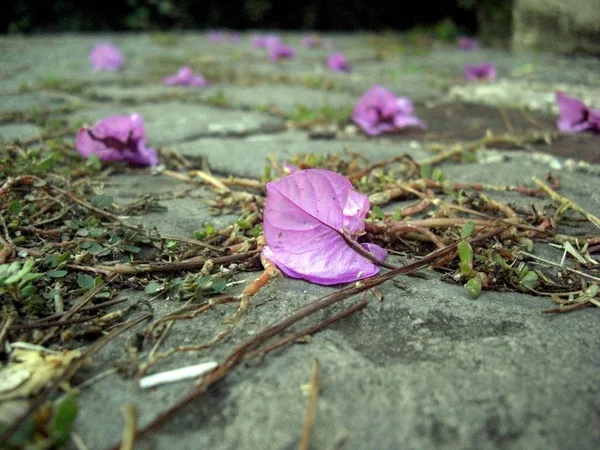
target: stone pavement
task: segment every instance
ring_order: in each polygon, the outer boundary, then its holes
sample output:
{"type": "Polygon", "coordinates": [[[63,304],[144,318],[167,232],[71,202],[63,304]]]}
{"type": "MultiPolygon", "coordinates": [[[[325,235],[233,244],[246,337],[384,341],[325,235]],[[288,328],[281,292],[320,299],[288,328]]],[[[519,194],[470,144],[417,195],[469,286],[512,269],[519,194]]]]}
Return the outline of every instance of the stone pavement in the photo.
{"type": "MultiPolygon", "coordinates": [[[[271,64],[263,51],[252,47],[246,34],[240,44],[213,44],[201,33],[164,35],[78,35],[0,38],[0,135],[6,143],[26,142],[33,147],[48,134],[52,117],[66,118],[73,132],[64,139],[71,143],[78,127],[110,115],[137,112],[143,116],[150,144],[164,151],[176,150],[191,161],[205,161],[215,175],[261,178],[270,153],[282,162],[298,154],[358,153],[373,163],[408,153],[416,162],[432,156],[430,144],[481,139],[486,133],[551,136],[551,143],[533,140],[526,149],[503,146],[480,151],[472,164],[441,163],[446,178],[453,182],[526,185],[550,172],[561,177],[561,193],[596,215],[600,214],[598,135],[556,136],[554,92],[559,89],[600,107],[600,60],[536,53],[515,55],[497,48],[465,53],[448,45],[416,46],[392,35],[327,35],[327,44],[344,52],[353,69],[351,73],[328,73],[323,64],[328,48],[303,49],[298,33],[283,36],[299,50],[295,59],[271,64]],[[366,139],[350,122],[307,130],[302,121],[320,114],[346,116],[361,93],[375,83],[414,100],[418,114],[428,125],[428,131],[366,139]],[[88,68],[87,53],[98,40],[109,40],[124,51],[127,65],[121,73],[94,73],[88,68]],[[185,63],[208,78],[211,87],[199,89],[162,86],[162,77],[173,73],[185,63]],[[462,64],[490,60],[498,66],[499,82],[492,84],[466,84],[462,79],[462,64]]],[[[313,449],[485,449],[591,449],[600,447],[600,331],[597,307],[566,314],[547,315],[540,312],[555,305],[546,297],[489,290],[473,301],[441,273],[427,270],[423,278],[401,277],[402,289],[389,282],[380,287],[384,300],[371,299],[368,308],[318,333],[306,344],[294,344],[242,365],[200,401],[188,405],[164,429],[143,441],[139,448],[284,449],[297,447],[307,403],[302,387],[309,381],[314,358],[321,366],[321,389],[311,443],[313,449]]],[[[123,428],[122,405],[132,401],[138,410],[138,425],[144,425],[192,386],[188,381],[142,391],[134,379],[113,372],[81,389],[75,431],[90,448],[106,448],[118,442],[123,428]]],[[[208,221],[222,227],[237,220],[236,213],[212,217],[205,201],[213,195],[206,186],[195,187],[156,171],[113,175],[102,183],[102,192],[123,204],[140,196],[155,195],[163,208],[129,219],[166,233],[190,237],[208,221]]],[[[179,353],[152,368],[156,372],[209,360],[222,361],[232,348],[280,317],[336,289],[279,277],[258,293],[228,339],[201,352],[179,353]]],[[[222,330],[224,319],[234,316],[236,305],[222,305],[195,319],[177,322],[161,348],[207,342],[222,330]]],[[[73,381],[79,384],[114,366],[131,362],[126,348],[136,330],[112,340],[73,381]]],[[[528,208],[533,201],[542,210],[551,200],[498,191],[490,197],[528,208]]],[[[156,318],[182,305],[160,297],[148,305],[156,318]]],[[[536,254],[560,263],[563,250],[540,245],[536,254]]],[[[152,297],[134,290],[121,293],[130,305],[152,297]]],[[[595,234],[595,227],[582,223],[578,232],[595,234]]],[[[321,312],[311,319],[313,324],[328,317],[321,312]]],[[[248,281],[257,275],[248,272],[237,278],[248,281]]]]}

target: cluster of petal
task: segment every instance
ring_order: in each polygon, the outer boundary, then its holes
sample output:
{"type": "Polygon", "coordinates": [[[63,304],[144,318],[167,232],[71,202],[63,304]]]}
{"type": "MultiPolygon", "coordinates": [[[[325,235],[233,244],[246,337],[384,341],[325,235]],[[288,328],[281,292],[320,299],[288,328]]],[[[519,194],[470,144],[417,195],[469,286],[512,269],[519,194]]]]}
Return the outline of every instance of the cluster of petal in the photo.
{"type": "Polygon", "coordinates": [[[277,61],[281,59],[289,59],[294,57],[296,52],[295,49],[280,42],[276,43],[268,48],[268,54],[269,60],[273,61],[277,61]]]}
{"type": "Polygon", "coordinates": [[[77,136],[76,147],[79,153],[86,158],[93,154],[97,156],[101,161],[124,161],[137,166],[154,166],[158,164],[158,159],[156,150],[146,146],[147,139],[144,128],[143,119],[139,114],[133,114],[129,116],[111,116],[104,119],[91,128],[85,126],[81,128],[77,136]]]}
{"type": "Polygon", "coordinates": [[[424,129],[425,125],[419,118],[414,115],[414,109],[411,101],[405,97],[398,97],[392,92],[381,86],[376,85],[363,94],[355,106],[352,115],[352,120],[368,135],[378,135],[382,133],[391,132],[409,127],[416,127],[424,129]]]}
{"type": "MultiPolygon", "coordinates": [[[[267,184],[267,198],[264,211],[264,234],[266,242],[262,254],[288,276],[304,279],[314,283],[326,285],[350,282],[377,274],[379,270],[378,266],[351,248],[344,239],[344,235],[353,240],[364,232],[364,221],[369,209],[368,197],[355,191],[349,181],[344,177],[334,172],[318,169],[309,169],[296,172],[281,179],[267,184]]],[[[362,244],[363,249],[369,252],[379,260],[384,260],[388,252],[374,244],[362,244]]]]}
{"type": "Polygon", "coordinates": [[[314,35],[308,35],[302,38],[302,45],[309,48],[315,48],[320,46],[321,44],[321,40],[318,36],[314,35]]]}
{"type": "Polygon", "coordinates": [[[335,52],[330,55],[326,61],[326,65],[329,70],[336,72],[346,72],[351,70],[350,65],[343,54],[340,52],[335,52]]]}
{"type": "Polygon", "coordinates": [[[497,77],[497,73],[496,68],[494,64],[489,62],[484,62],[480,64],[464,64],[464,70],[466,79],[470,81],[481,80],[495,81],[497,77]]]}
{"type": "Polygon", "coordinates": [[[199,75],[194,75],[191,68],[188,66],[183,66],[175,75],[166,77],[163,79],[164,85],[177,85],[186,86],[203,87],[208,85],[207,80],[203,76],[199,75]]]}
{"type": "Polygon", "coordinates": [[[576,98],[568,96],[561,92],[556,92],[556,99],[559,109],[559,118],[557,121],[557,126],[560,131],[566,133],[575,133],[589,130],[600,134],[600,109],[591,108],[587,106],[580,100],[576,98]]]}
{"type": "Polygon", "coordinates": [[[465,50],[475,50],[480,48],[479,42],[475,39],[471,37],[467,36],[460,36],[457,41],[457,44],[460,49],[465,50]]]}
{"type": "Polygon", "coordinates": [[[122,69],[124,65],[124,57],[117,47],[108,43],[99,43],[91,50],[88,56],[90,64],[93,70],[98,71],[114,71],[122,69]]]}
{"type": "Polygon", "coordinates": [[[281,44],[281,38],[276,34],[265,34],[261,35],[255,36],[251,39],[252,44],[257,48],[263,48],[267,49],[272,47],[278,44],[281,44]]]}

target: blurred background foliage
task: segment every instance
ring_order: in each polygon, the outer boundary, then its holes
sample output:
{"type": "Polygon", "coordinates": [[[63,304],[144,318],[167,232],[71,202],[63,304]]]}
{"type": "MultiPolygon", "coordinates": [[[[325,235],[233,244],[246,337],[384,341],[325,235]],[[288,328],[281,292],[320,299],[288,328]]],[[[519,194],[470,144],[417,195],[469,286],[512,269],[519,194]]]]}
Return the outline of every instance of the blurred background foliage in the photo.
{"type": "Polygon", "coordinates": [[[478,33],[485,38],[503,38],[510,34],[512,0],[423,0],[416,2],[392,2],[380,0],[297,0],[292,2],[285,0],[233,0],[229,1],[209,0],[200,1],[188,0],[135,0],[95,2],[83,2],[75,0],[58,0],[43,2],[36,0],[5,0],[0,22],[1,32],[6,33],[59,32],[150,30],[177,30],[207,28],[222,28],[238,30],[261,29],[335,31],[368,30],[379,31],[411,29],[417,27],[433,29],[438,37],[449,39],[460,33],[478,33]]]}

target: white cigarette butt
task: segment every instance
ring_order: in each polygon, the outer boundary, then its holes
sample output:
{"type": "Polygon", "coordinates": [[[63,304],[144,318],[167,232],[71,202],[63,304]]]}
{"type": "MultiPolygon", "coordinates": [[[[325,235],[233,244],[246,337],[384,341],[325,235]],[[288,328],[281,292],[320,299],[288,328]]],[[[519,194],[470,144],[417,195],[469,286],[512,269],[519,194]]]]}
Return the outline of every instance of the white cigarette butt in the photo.
{"type": "Polygon", "coordinates": [[[197,377],[213,369],[218,366],[217,362],[213,361],[185,367],[155,374],[144,377],[139,380],[139,386],[143,389],[152,387],[163,384],[176,382],[197,377]]]}

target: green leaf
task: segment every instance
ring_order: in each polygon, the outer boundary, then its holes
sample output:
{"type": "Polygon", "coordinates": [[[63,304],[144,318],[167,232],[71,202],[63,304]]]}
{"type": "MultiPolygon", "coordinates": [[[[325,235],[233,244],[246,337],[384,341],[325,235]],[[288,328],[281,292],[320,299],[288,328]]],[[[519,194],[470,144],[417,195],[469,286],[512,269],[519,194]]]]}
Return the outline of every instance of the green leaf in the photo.
{"type": "Polygon", "coordinates": [[[469,221],[464,224],[464,225],[461,230],[461,239],[465,239],[471,236],[474,229],[474,223],[473,221],[469,221]]]}
{"type": "Polygon", "coordinates": [[[434,168],[432,172],[431,177],[434,181],[441,182],[445,180],[445,175],[442,169],[438,168],[434,168]]]}
{"type": "Polygon", "coordinates": [[[68,272],[65,270],[55,270],[51,271],[48,271],[46,275],[52,278],[61,278],[67,275],[68,272]]]}
{"type": "Polygon", "coordinates": [[[56,261],[57,265],[59,265],[69,260],[71,256],[71,253],[67,251],[68,252],[65,252],[58,257],[56,261]]]}
{"type": "Polygon", "coordinates": [[[71,393],[62,398],[58,403],[55,409],[49,428],[50,436],[56,444],[61,445],[65,443],[69,437],[76,418],[78,413],[77,395],[71,393]]]}
{"type": "Polygon", "coordinates": [[[471,245],[468,241],[461,241],[458,245],[458,252],[460,260],[465,264],[472,265],[473,259],[473,253],[471,245]]]}
{"type": "Polygon", "coordinates": [[[125,250],[131,253],[139,253],[141,250],[141,248],[136,246],[130,245],[125,247],[125,250]]]}
{"type": "Polygon", "coordinates": [[[20,213],[23,208],[23,206],[21,202],[15,200],[10,203],[8,207],[8,210],[11,215],[16,216],[20,213]]]}
{"type": "Polygon", "coordinates": [[[171,249],[176,247],[177,243],[176,241],[167,241],[166,246],[167,248],[171,249]]]}
{"type": "Polygon", "coordinates": [[[82,289],[89,290],[93,289],[95,285],[95,281],[94,277],[91,276],[86,274],[82,274],[78,276],[77,280],[78,284],[82,289]]]}
{"type": "Polygon", "coordinates": [[[47,172],[54,168],[58,160],[57,155],[53,154],[37,163],[37,170],[43,173],[47,172]]]}
{"type": "Polygon", "coordinates": [[[433,173],[433,168],[431,164],[424,164],[420,166],[421,178],[426,179],[431,179],[432,171],[433,173]]]}
{"type": "Polygon", "coordinates": [[[520,282],[521,285],[529,289],[535,289],[536,286],[539,278],[536,272],[530,270],[521,277],[520,282]]]}
{"type": "Polygon", "coordinates": [[[103,237],[106,233],[106,231],[105,230],[100,228],[90,227],[88,230],[89,234],[94,238],[99,238],[103,237]]]}
{"type": "Polygon", "coordinates": [[[152,294],[157,292],[162,289],[162,283],[157,283],[159,282],[151,281],[145,288],[145,292],[149,294],[152,294]]]}
{"type": "Polygon", "coordinates": [[[474,299],[478,297],[481,293],[482,286],[481,281],[479,278],[475,277],[468,280],[466,284],[464,286],[466,292],[469,297],[470,298],[474,299]]]}
{"type": "Polygon", "coordinates": [[[86,161],[85,166],[94,171],[96,171],[100,170],[102,165],[101,161],[97,155],[93,154],[92,154],[90,155],[89,155],[86,161]]]}
{"type": "Polygon", "coordinates": [[[371,209],[371,210],[370,214],[373,219],[377,219],[382,220],[385,218],[385,214],[383,210],[379,207],[377,206],[373,206],[371,209]]]}
{"type": "Polygon", "coordinates": [[[91,204],[96,207],[100,209],[107,209],[111,206],[113,202],[113,198],[111,196],[103,195],[94,195],[90,200],[91,204]]]}
{"type": "Polygon", "coordinates": [[[36,291],[35,285],[29,284],[21,288],[19,292],[20,292],[21,296],[26,298],[32,296],[36,291]]]}
{"type": "Polygon", "coordinates": [[[400,221],[402,218],[402,214],[403,212],[401,207],[397,207],[392,214],[392,220],[396,221],[400,221]]]}
{"type": "Polygon", "coordinates": [[[104,249],[103,246],[97,243],[91,243],[91,245],[89,245],[87,249],[89,253],[94,254],[98,254],[104,249]]]}

